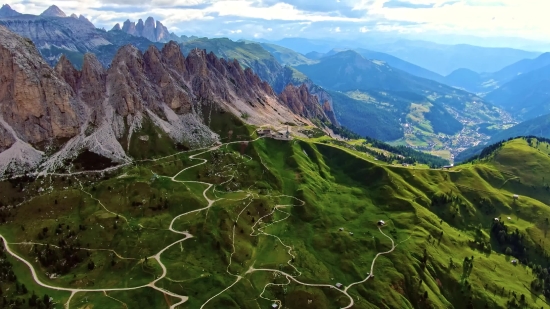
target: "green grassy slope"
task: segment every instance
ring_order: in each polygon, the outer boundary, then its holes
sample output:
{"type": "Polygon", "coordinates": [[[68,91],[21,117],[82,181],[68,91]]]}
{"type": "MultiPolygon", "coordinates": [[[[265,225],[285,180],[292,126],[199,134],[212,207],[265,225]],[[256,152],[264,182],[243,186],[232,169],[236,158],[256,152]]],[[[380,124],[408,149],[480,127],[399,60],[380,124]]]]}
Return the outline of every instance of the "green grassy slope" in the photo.
{"type": "MultiPolygon", "coordinates": [[[[375,276],[346,290],[357,308],[548,308],[541,289],[536,289],[535,278],[547,280],[549,247],[543,245],[548,225],[550,194],[542,185],[550,160],[545,144],[518,140],[511,141],[482,161],[456,167],[448,171],[387,165],[365,159],[360,154],[332,145],[303,140],[285,141],[262,139],[244,144],[230,144],[205,153],[185,152],[155,161],[141,161],[116,173],[100,177],[53,176],[47,179],[0,182],[3,206],[19,203],[23,197],[37,196],[8,211],[1,209],[0,232],[8,241],[11,248],[34,264],[43,281],[56,286],[99,288],[134,286],[146,283],[159,274],[159,265],[151,256],[163,248],[168,248],[160,257],[168,272],[155,286],[190,298],[180,308],[264,308],[279,300],[285,308],[336,308],[349,306],[350,299],[335,288],[306,286],[300,283],[349,286],[366,278],[377,253],[390,251],[395,243],[394,251],[378,256],[373,268],[375,276]],[[59,260],[73,251],[78,257],[73,268],[64,269],[60,263],[35,261],[35,256],[56,254],[59,260]],[[53,253],[36,251],[31,244],[20,245],[12,244],[21,241],[41,242],[63,246],[65,251],[49,246],[53,253]],[[85,252],[77,247],[114,250],[128,261],[99,251],[85,252]],[[182,236],[167,230],[173,218],[173,229],[190,232],[195,237],[184,240],[182,236]],[[58,268],[58,277],[50,278],[44,274],[58,268]],[[385,220],[387,225],[379,230],[377,220],[385,220]],[[207,198],[215,201],[210,208],[198,211],[208,205],[207,198]],[[189,167],[172,181],[168,178],[189,167]],[[55,189],[37,192],[43,186],[55,189]],[[505,225],[493,222],[499,216],[505,225]],[[88,266],[91,260],[96,264],[92,271],[88,266]],[[519,200],[512,199],[513,194],[520,194],[519,200]],[[518,266],[510,262],[519,258],[518,266]]],[[[130,306],[138,303],[160,308],[173,304],[178,300],[149,287],[137,290],[112,292],[107,294],[130,306]]],[[[95,307],[111,305],[115,301],[99,292],[78,292],[70,306],[81,304],[84,297],[95,307]]],[[[35,287],[25,266],[10,257],[18,283],[44,293],[49,291],[35,287]]],[[[1,281],[0,286],[9,299],[28,298],[31,292],[14,294],[15,281],[1,281]]],[[[57,292],[55,298],[64,303],[70,295],[57,292]]]]}

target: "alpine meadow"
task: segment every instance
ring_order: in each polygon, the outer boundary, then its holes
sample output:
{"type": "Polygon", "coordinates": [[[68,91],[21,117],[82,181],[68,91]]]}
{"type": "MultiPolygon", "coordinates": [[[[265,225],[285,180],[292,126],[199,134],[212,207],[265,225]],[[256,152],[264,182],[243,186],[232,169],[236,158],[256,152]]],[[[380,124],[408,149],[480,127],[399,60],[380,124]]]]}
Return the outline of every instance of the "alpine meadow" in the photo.
{"type": "Polygon", "coordinates": [[[0,11],[0,308],[33,309],[154,308],[391,309],[550,308],[550,150],[548,76],[548,50],[543,3],[528,6],[504,1],[352,1],[194,1],[134,3],[73,1],[53,4],[34,0],[4,4],[0,11]],[[468,17],[478,21],[466,24],[468,17]]]}

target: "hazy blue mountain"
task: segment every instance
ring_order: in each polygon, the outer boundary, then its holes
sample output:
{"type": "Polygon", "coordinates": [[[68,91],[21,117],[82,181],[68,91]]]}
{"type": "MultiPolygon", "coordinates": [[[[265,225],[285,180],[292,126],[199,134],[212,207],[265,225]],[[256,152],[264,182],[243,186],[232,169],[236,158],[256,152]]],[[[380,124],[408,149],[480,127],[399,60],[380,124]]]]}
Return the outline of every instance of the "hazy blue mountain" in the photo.
{"type": "Polygon", "coordinates": [[[259,40],[260,42],[265,43],[269,43],[274,44],[291,49],[299,53],[304,54],[314,51],[325,53],[336,47],[341,45],[341,43],[335,41],[325,40],[308,39],[302,38],[284,38],[277,41],[273,41],[259,40]]]}
{"type": "Polygon", "coordinates": [[[488,94],[485,98],[489,101],[509,111],[522,119],[527,120],[546,114],[550,112],[550,65],[538,69],[518,76],[509,82],[488,94]]]}
{"type": "Polygon", "coordinates": [[[12,9],[8,4],[4,4],[0,9],[0,17],[10,17],[22,15],[22,14],[12,9]]]}
{"type": "Polygon", "coordinates": [[[299,53],[291,49],[277,45],[273,44],[265,43],[260,43],[260,45],[272,55],[273,55],[278,62],[282,65],[296,66],[298,65],[315,63],[316,61],[308,58],[302,54],[299,53]]]}
{"type": "Polygon", "coordinates": [[[356,51],[364,57],[368,59],[376,60],[380,60],[386,62],[390,66],[416,76],[436,81],[442,83],[446,83],[445,77],[441,75],[419,66],[396,57],[389,54],[358,48],[356,51]]]}
{"type": "Polygon", "coordinates": [[[323,53],[313,52],[306,54],[308,58],[318,60],[322,58],[331,56],[343,51],[351,50],[355,51],[367,59],[383,61],[390,66],[416,76],[436,81],[442,83],[446,83],[445,77],[436,73],[388,54],[369,50],[362,48],[349,49],[335,48],[324,54],[323,53]]]}
{"type": "Polygon", "coordinates": [[[491,74],[492,77],[502,83],[505,83],[519,76],[519,75],[527,73],[549,65],[550,65],[550,53],[544,53],[534,59],[524,59],[510,65],[506,67],[501,70],[491,74]]]}
{"type": "Polygon", "coordinates": [[[445,78],[448,85],[463,88],[471,92],[480,93],[486,93],[496,89],[519,76],[549,65],[550,65],[550,53],[545,53],[534,59],[524,59],[510,65],[496,72],[490,73],[478,73],[471,70],[462,68],[454,71],[445,78]]]}
{"type": "Polygon", "coordinates": [[[385,62],[367,59],[355,51],[348,50],[323,58],[316,64],[296,66],[296,68],[307,76],[315,83],[329,90],[337,91],[355,100],[339,100],[351,106],[344,108],[335,101],[334,108],[340,123],[359,133],[363,133],[367,130],[373,131],[370,127],[362,128],[372,122],[379,126],[377,138],[384,139],[400,135],[407,143],[428,149],[433,146],[434,142],[455,147],[459,145],[470,147],[476,134],[476,125],[485,122],[495,124],[506,118],[502,112],[473,94],[427,79],[416,76],[390,66],[385,62]],[[451,136],[462,134],[469,136],[462,139],[458,138],[453,142],[449,139],[443,139],[438,134],[451,136]],[[384,117],[392,117],[383,121],[377,120],[384,117]],[[386,137],[380,132],[388,132],[386,137]]]}
{"type": "Polygon", "coordinates": [[[295,67],[323,87],[340,91],[367,90],[377,89],[382,90],[401,91],[422,94],[426,91],[451,92],[457,91],[451,87],[426,79],[415,76],[391,66],[387,63],[375,61],[367,59],[355,51],[348,50],[321,59],[320,63],[309,65],[302,65],[295,67]]]}
{"type": "Polygon", "coordinates": [[[492,48],[475,46],[463,44],[455,45],[446,45],[423,41],[400,40],[393,43],[380,44],[369,46],[368,49],[387,53],[439,74],[443,75],[447,75],[455,70],[463,68],[472,70],[479,73],[488,72],[496,72],[509,65],[521,60],[528,58],[534,58],[540,55],[540,53],[507,48],[492,48]]]}
{"type": "Polygon", "coordinates": [[[461,88],[474,93],[483,92],[483,79],[482,75],[469,69],[462,68],[454,71],[448,75],[444,79],[446,84],[455,87],[461,88]]]}
{"type": "Polygon", "coordinates": [[[305,56],[310,59],[314,60],[318,60],[325,56],[325,55],[326,54],[315,51],[311,51],[313,52],[306,53],[305,56]]]}

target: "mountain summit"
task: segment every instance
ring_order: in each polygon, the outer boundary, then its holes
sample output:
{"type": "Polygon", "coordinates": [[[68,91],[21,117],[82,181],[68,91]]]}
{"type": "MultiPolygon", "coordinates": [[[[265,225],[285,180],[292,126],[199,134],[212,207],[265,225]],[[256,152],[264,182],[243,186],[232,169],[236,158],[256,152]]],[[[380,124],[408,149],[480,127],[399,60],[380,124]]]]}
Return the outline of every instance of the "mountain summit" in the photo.
{"type": "Polygon", "coordinates": [[[41,12],[40,16],[55,17],[67,17],[67,16],[60,8],[55,5],[52,5],[42,13],[41,12]]]}
{"type": "Polygon", "coordinates": [[[22,15],[22,14],[12,9],[8,4],[4,4],[0,9],[0,17],[13,17],[17,16],[22,15]]]}
{"type": "Polygon", "coordinates": [[[129,34],[134,36],[143,37],[153,42],[167,42],[171,40],[171,39],[178,40],[180,39],[175,35],[170,33],[166,27],[159,21],[155,21],[153,17],[148,17],[144,23],[142,19],[138,20],[137,24],[133,22],[128,19],[124,22],[122,27],[122,29],[118,23],[114,26],[112,30],[121,30],[129,34]]]}
{"type": "Polygon", "coordinates": [[[211,127],[213,117],[225,117],[237,122],[239,117],[254,125],[277,125],[288,122],[299,124],[314,125],[305,117],[310,116],[325,119],[323,112],[318,109],[313,113],[298,105],[317,101],[307,93],[301,93],[301,101],[290,96],[284,101],[277,97],[270,86],[259,78],[250,68],[243,69],[237,61],[227,61],[197,48],[185,58],[177,42],[171,41],[160,50],[152,44],[144,53],[130,44],[118,49],[109,69],[105,69],[93,54],[84,55],[82,70],[76,70],[66,57],[62,56],[55,68],[48,66],[30,40],[17,35],[0,26],[0,57],[5,60],[0,64],[0,78],[7,87],[0,89],[0,137],[0,175],[8,171],[35,169],[42,162],[41,170],[57,169],[63,160],[68,160],[87,150],[118,163],[127,162],[143,155],[143,151],[134,152],[136,145],[147,146],[139,137],[153,135],[149,150],[156,151],[157,139],[169,147],[197,148],[215,143],[228,132],[211,127]],[[49,157],[43,152],[49,144],[59,151],[49,157]],[[300,111],[304,117],[289,109],[300,111]]]}

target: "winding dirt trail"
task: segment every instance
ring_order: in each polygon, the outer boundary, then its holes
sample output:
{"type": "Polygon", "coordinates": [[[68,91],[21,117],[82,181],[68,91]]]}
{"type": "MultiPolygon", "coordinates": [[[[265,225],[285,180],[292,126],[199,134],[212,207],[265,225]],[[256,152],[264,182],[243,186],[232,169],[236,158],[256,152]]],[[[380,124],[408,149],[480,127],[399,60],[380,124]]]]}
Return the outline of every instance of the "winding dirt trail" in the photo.
{"type": "MultiPolygon", "coordinates": [[[[240,143],[244,141],[235,141],[216,146],[192,151],[205,150],[188,157],[192,160],[200,160],[197,164],[184,168],[172,177],[166,176],[159,176],[175,182],[184,184],[189,183],[201,184],[206,186],[202,194],[208,204],[204,207],[180,214],[173,218],[167,230],[185,237],[168,245],[149,258],[156,260],[162,270],[161,275],[149,283],[140,286],[121,288],[97,288],[93,289],[69,288],[54,286],[41,281],[33,265],[11,249],[9,245],[46,245],[41,243],[26,242],[20,243],[9,243],[5,237],[0,234],[0,239],[4,242],[6,250],[10,255],[24,263],[30,269],[33,280],[39,285],[52,290],[65,291],[71,293],[64,307],[69,309],[71,301],[75,294],[81,292],[103,292],[105,296],[121,303],[124,307],[128,308],[126,304],[108,295],[107,292],[116,291],[131,291],[150,287],[166,295],[179,299],[176,303],[169,306],[170,309],[174,309],[188,300],[187,296],[175,293],[156,286],[157,282],[167,277],[168,270],[161,260],[162,254],[174,246],[178,245],[194,236],[186,231],[175,230],[174,224],[180,218],[190,214],[209,210],[216,202],[225,199],[216,195],[215,184],[197,181],[178,180],[177,177],[187,170],[206,164],[209,160],[197,157],[225,146],[240,143]],[[209,198],[207,192],[212,189],[216,199],[209,198]]],[[[285,197],[296,200],[299,204],[276,205],[271,212],[258,219],[252,227],[251,236],[257,237],[261,235],[275,238],[284,247],[291,258],[287,263],[297,273],[294,275],[275,269],[254,268],[253,264],[244,274],[233,274],[229,270],[232,263],[230,257],[230,262],[227,268],[227,273],[231,276],[235,277],[235,281],[230,285],[204,302],[200,309],[204,308],[208,303],[234,286],[248,274],[255,272],[266,272],[286,277],[289,283],[279,284],[267,283],[259,297],[273,302],[282,307],[282,300],[271,300],[263,296],[268,286],[280,286],[287,285],[293,282],[300,285],[314,287],[335,289],[349,298],[350,304],[343,309],[351,308],[354,304],[354,300],[348,292],[351,287],[365,282],[373,277],[375,263],[378,257],[393,252],[396,247],[393,239],[384,233],[379,226],[379,231],[392,242],[392,248],[385,252],[379,252],[374,258],[371,265],[370,272],[365,279],[350,284],[344,289],[339,289],[331,284],[313,284],[303,282],[297,279],[302,274],[291,262],[296,258],[293,247],[284,243],[278,236],[265,232],[265,229],[274,224],[287,220],[292,215],[282,209],[304,206],[306,202],[293,196],[281,195],[273,196],[267,195],[273,198],[285,197]],[[264,219],[275,214],[276,211],[287,215],[283,218],[262,226],[264,219]]],[[[241,199],[233,199],[232,201],[250,200],[238,215],[237,220],[257,195],[248,188],[246,196],[241,199]]],[[[91,194],[85,191],[80,182],[81,190],[99,203],[106,212],[119,216],[128,222],[127,218],[110,210],[98,199],[91,194]]],[[[133,259],[120,256],[116,251],[108,249],[96,249],[78,248],[83,250],[98,251],[109,251],[122,259],[133,259]]],[[[233,226],[232,249],[231,258],[235,252],[235,226],[233,226]]],[[[143,161],[157,161],[190,151],[186,151],[156,159],[142,160],[143,161]]],[[[81,172],[66,174],[60,174],[67,176],[79,174],[84,174],[81,172]]],[[[222,184],[232,180],[233,175],[222,184]]],[[[269,168],[261,161],[265,169],[269,168]]],[[[231,171],[231,166],[226,166],[229,171],[231,171]]],[[[261,138],[245,142],[253,142],[261,138]]],[[[91,171],[95,173],[102,171],[91,171]]]]}

